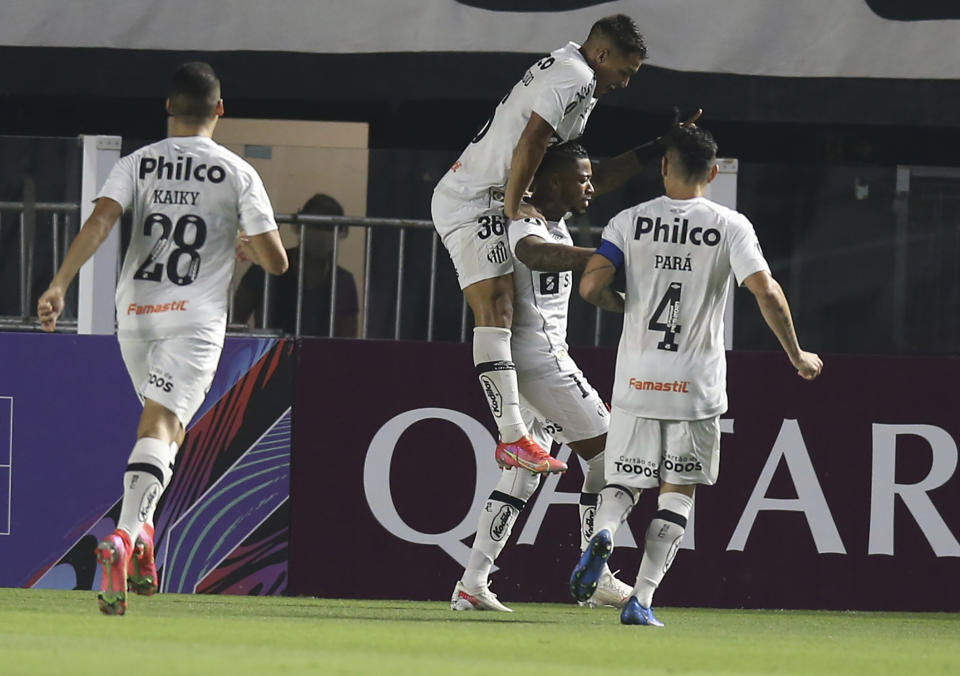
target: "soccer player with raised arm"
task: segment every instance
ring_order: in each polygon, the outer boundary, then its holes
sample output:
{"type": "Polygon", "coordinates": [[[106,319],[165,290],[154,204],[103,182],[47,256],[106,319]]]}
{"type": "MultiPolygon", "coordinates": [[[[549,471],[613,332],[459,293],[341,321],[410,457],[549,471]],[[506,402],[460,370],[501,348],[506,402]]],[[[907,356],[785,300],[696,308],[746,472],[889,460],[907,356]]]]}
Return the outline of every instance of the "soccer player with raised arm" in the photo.
{"type": "MultiPolygon", "coordinates": [[[[530,202],[546,219],[525,218],[508,223],[509,244],[516,259],[514,266],[515,310],[511,346],[516,365],[521,413],[525,424],[542,447],[549,449],[553,441],[565,443],[587,463],[580,499],[581,552],[591,538],[597,495],[604,484],[604,449],[609,417],[606,405],[568,354],[566,338],[567,318],[574,271],[582,271],[594,249],[574,246],[563,217],[569,212],[585,210],[593,194],[591,163],[586,151],[577,143],[565,143],[548,149],[534,179],[530,202]]],[[[500,479],[481,512],[468,564],[454,590],[450,605],[453,610],[485,610],[510,611],[487,586],[491,567],[510,537],[514,523],[539,484],[541,475],[524,468],[503,467],[500,479]]],[[[604,565],[596,587],[586,604],[622,606],[630,594],[630,587],[619,580],[604,565]]]]}
{"type": "Polygon", "coordinates": [[[154,545],[153,512],[172,475],[175,458],[190,420],[200,407],[215,375],[225,336],[229,288],[237,246],[270,274],[281,274],[289,267],[269,199],[255,168],[210,138],[223,109],[218,76],[208,64],[194,62],[181,65],[172,76],[166,101],[168,137],[119,159],[96,198],[95,208],[72,243],[51,284],[38,300],[38,315],[44,330],[53,331],[64,306],[64,294],[83,264],[95,252],[126,209],[133,209],[133,228],[115,293],[118,335],[122,356],[143,410],[123,480],[123,499],[117,528],[97,545],[96,554],[103,574],[98,608],[107,615],[125,614],[127,583],[136,594],[151,595],[157,591],[154,545]]]}
{"type": "Polygon", "coordinates": [[[570,578],[571,592],[576,599],[590,598],[613,548],[614,533],[627,517],[643,489],[659,488],[658,509],[646,530],[644,552],[634,588],[620,615],[622,624],[663,626],[652,610],[653,595],[678,550],[692,506],[696,485],[714,485],[718,475],[720,454],[719,416],[727,410],[723,315],[731,274],[754,295],[764,318],[802,379],[812,380],[820,374],[823,364],[818,355],[801,350],[783,291],[771,275],[751,223],[744,215],[704,198],[707,185],[717,175],[716,144],[710,132],[692,125],[676,126],[660,140],[666,151],[660,165],[666,194],[618,213],[604,229],[601,245],[590,259],[579,286],[582,297],[601,308],[626,313],[617,355],[605,468],[606,485],[600,493],[594,535],[570,578]],[[617,269],[624,268],[626,280],[625,297],[610,289],[617,269]]]}
{"type": "MultiPolygon", "coordinates": [[[[535,207],[521,201],[548,146],[580,137],[598,97],[613,90],[626,87],[646,56],[645,42],[632,18],[617,14],[595,22],[582,46],[571,42],[536,61],[497,106],[493,114],[435,188],[431,206],[433,222],[456,268],[459,283],[474,316],[473,357],[481,387],[499,430],[500,442],[495,452],[499,463],[539,472],[562,472],[567,468],[530,437],[520,412],[516,370],[511,351],[511,327],[513,319],[513,263],[506,232],[506,221],[542,217],[535,207]]],[[[609,159],[598,168],[594,184],[598,194],[614,189],[640,170],[642,161],[649,158],[640,148],[609,159]]]]}

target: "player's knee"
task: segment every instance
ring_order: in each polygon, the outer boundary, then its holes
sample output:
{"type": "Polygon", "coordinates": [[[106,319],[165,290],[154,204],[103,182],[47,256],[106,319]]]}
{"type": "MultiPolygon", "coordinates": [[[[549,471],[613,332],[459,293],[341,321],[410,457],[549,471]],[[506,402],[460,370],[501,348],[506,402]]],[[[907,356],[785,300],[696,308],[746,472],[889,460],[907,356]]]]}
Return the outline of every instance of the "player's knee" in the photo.
{"type": "Polygon", "coordinates": [[[512,323],[513,311],[513,291],[512,274],[506,276],[480,282],[469,287],[465,291],[465,295],[473,313],[476,326],[487,326],[509,328],[512,323]]]}
{"type": "Polygon", "coordinates": [[[594,458],[603,453],[605,447],[607,434],[603,434],[592,438],[569,443],[570,448],[585,461],[589,461],[594,458]]]}
{"type": "Polygon", "coordinates": [[[474,317],[476,326],[485,326],[503,328],[510,328],[512,324],[513,312],[512,298],[500,296],[485,303],[474,309],[474,317]]]}
{"type": "Polygon", "coordinates": [[[147,438],[155,438],[164,440],[168,443],[173,442],[182,443],[184,431],[182,424],[174,412],[158,403],[148,398],[145,401],[144,409],[139,422],[137,432],[138,439],[147,438]]]}

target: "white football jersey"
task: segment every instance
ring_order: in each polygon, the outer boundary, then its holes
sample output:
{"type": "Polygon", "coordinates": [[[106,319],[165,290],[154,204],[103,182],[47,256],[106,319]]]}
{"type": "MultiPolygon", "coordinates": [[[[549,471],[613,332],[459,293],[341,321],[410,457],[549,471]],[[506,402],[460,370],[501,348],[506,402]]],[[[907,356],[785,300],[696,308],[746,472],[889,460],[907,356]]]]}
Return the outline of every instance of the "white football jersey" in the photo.
{"type": "Polygon", "coordinates": [[[594,96],[596,81],[594,72],[579,51],[579,45],[571,42],[541,59],[528,69],[523,77],[500,102],[492,116],[475,136],[456,162],[440,181],[440,185],[467,199],[479,196],[492,188],[502,190],[506,185],[514,148],[534,111],[554,128],[554,143],[576,139],[582,135],[588,118],[596,103],[594,96]]]}
{"type": "Polygon", "coordinates": [[[723,314],[731,270],[739,283],[755,272],[769,269],[750,221],[744,215],[704,198],[677,200],[662,196],[620,212],[606,225],[599,253],[616,259],[621,251],[626,280],[626,300],[624,324],[619,344],[612,404],[639,417],[674,420],[699,420],[719,415],[727,409],[723,314]]]}
{"type": "Polygon", "coordinates": [[[511,251],[514,256],[514,311],[512,327],[511,350],[518,373],[535,376],[557,371],[560,361],[566,360],[568,347],[566,340],[568,311],[573,276],[571,271],[557,272],[544,272],[532,270],[516,257],[516,244],[525,237],[535,235],[548,242],[572,245],[573,241],[563,220],[544,223],[536,219],[524,219],[508,223],[508,234],[511,251]]]}
{"type": "Polygon", "coordinates": [[[221,344],[225,334],[229,286],[233,270],[239,225],[249,237],[277,229],[272,207],[257,171],[244,160],[205,136],[189,137],[171,137],[142,148],[118,160],[96,198],[107,197],[132,210],[132,230],[116,291],[118,337],[149,339],[176,337],[193,337],[221,344]]]}

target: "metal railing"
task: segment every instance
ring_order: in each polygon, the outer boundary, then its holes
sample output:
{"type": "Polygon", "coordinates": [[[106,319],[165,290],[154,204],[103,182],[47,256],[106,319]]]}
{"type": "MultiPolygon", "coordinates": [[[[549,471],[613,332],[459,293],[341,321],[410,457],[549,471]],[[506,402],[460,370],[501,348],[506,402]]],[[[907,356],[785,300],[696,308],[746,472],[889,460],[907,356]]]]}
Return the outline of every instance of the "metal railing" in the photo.
{"type": "MultiPolygon", "coordinates": [[[[304,242],[307,229],[311,227],[331,228],[333,233],[332,260],[338,260],[341,228],[357,227],[365,231],[363,278],[364,301],[361,307],[360,338],[370,338],[370,295],[375,290],[371,288],[373,264],[372,257],[376,238],[396,230],[396,270],[393,312],[393,339],[400,339],[405,300],[407,232],[430,231],[429,260],[430,273],[427,288],[427,305],[425,335],[428,341],[434,340],[435,332],[440,242],[432,221],[428,220],[293,214],[276,214],[277,223],[298,226],[300,242],[304,242]]],[[[301,336],[303,304],[303,278],[306,247],[301,244],[299,249],[295,336],[301,336]]],[[[336,266],[330,265],[330,301],[327,336],[334,337],[337,299],[336,266]]],[[[466,301],[461,294],[459,341],[467,342],[470,314],[466,301]]],[[[593,315],[593,345],[599,345],[601,336],[602,313],[597,307],[593,315]]],[[[269,275],[265,275],[263,319],[268,316],[269,275]]],[[[596,226],[579,229],[580,234],[599,235],[603,229],[596,226]]],[[[264,322],[260,329],[269,329],[264,322]]]]}
{"type": "MultiPolygon", "coordinates": [[[[307,227],[332,227],[333,237],[332,261],[338,261],[341,228],[354,226],[364,228],[364,301],[361,311],[361,338],[368,338],[371,281],[373,238],[375,230],[398,231],[396,288],[394,314],[394,339],[399,339],[403,307],[406,237],[407,230],[432,231],[430,262],[431,273],[429,282],[427,339],[432,341],[436,283],[438,236],[430,220],[403,219],[296,214],[276,214],[277,224],[289,224],[299,226],[299,236],[300,240],[298,268],[296,330],[294,335],[300,336],[302,312],[304,263],[306,248],[303,244],[306,240],[305,236],[307,227]]],[[[330,301],[328,337],[333,337],[335,329],[337,282],[336,265],[330,265],[330,301]]]]}
{"type": "MultiPolygon", "coordinates": [[[[15,314],[0,314],[0,328],[38,328],[39,324],[32,306],[31,290],[36,262],[37,241],[48,246],[52,270],[58,269],[72,235],[79,227],[79,204],[74,202],[11,202],[1,201],[0,206],[0,236],[8,224],[9,214],[14,214],[19,230],[18,283],[18,300],[19,312],[15,314]],[[49,237],[37,237],[41,220],[38,215],[48,215],[49,237]]],[[[66,319],[61,323],[68,328],[76,325],[75,320],[66,319]]]]}
{"type": "MultiPolygon", "coordinates": [[[[297,228],[300,244],[296,252],[296,312],[291,336],[303,336],[304,288],[309,228],[323,228],[332,231],[331,261],[339,261],[341,233],[346,228],[362,229],[364,236],[362,298],[359,310],[359,338],[401,338],[404,315],[412,302],[410,294],[417,291],[406,288],[409,277],[406,261],[410,233],[429,232],[429,277],[426,283],[426,323],[418,335],[429,341],[435,340],[437,319],[438,273],[440,266],[440,240],[430,220],[294,214],[276,214],[277,224],[288,224],[297,228]],[[371,336],[371,300],[375,295],[384,300],[391,295],[392,334],[371,336]],[[378,279],[378,287],[374,288],[374,251],[380,245],[382,251],[395,248],[396,273],[390,280],[378,279]],[[393,239],[380,240],[393,234],[393,239]]],[[[79,205],[75,203],[34,203],[0,202],[0,216],[12,212],[19,215],[20,233],[19,272],[20,286],[18,315],[0,315],[0,329],[38,330],[40,326],[29,294],[35,261],[34,232],[31,227],[36,212],[50,213],[50,253],[52,270],[58,267],[68,246],[70,233],[79,228],[64,227],[79,219],[79,205]]],[[[264,273],[261,315],[257,327],[235,322],[235,293],[229,297],[228,335],[280,335],[283,331],[269,322],[275,299],[271,291],[276,282],[264,273]]],[[[338,289],[337,265],[330,264],[329,307],[326,336],[335,338],[338,302],[342,302],[338,289]]],[[[470,313],[462,293],[459,297],[459,340],[464,343],[469,339],[470,313]]],[[[600,344],[602,313],[597,308],[593,323],[593,344],[600,344]]],[[[64,330],[76,330],[76,319],[57,322],[64,330]]],[[[593,227],[585,229],[595,236],[602,229],[593,227]]],[[[234,291],[241,280],[234,280],[234,291]]]]}

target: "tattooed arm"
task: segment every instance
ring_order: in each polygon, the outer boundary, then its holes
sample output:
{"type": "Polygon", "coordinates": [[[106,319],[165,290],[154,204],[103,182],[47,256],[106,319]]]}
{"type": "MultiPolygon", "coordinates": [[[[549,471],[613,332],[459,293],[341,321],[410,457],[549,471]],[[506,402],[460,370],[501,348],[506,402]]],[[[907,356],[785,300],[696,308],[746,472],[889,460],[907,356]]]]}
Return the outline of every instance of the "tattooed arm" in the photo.
{"type": "Polygon", "coordinates": [[[563,244],[547,241],[537,235],[528,235],[516,243],[515,250],[517,258],[532,270],[544,272],[582,271],[593,253],[594,249],[563,244]]]}

